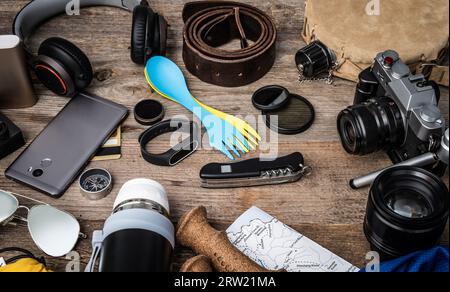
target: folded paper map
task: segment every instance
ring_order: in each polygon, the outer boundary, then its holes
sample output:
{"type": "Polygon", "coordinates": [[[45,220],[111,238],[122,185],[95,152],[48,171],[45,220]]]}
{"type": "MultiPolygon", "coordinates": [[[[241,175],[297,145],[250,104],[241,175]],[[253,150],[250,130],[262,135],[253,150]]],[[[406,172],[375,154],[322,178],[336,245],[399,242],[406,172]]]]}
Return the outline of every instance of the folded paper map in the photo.
{"type": "Polygon", "coordinates": [[[227,231],[228,238],[239,250],[266,269],[273,270],[278,270],[283,269],[289,272],[356,272],[360,270],[356,267],[289,227],[260,209],[256,207],[252,207],[234,222],[227,231]]]}

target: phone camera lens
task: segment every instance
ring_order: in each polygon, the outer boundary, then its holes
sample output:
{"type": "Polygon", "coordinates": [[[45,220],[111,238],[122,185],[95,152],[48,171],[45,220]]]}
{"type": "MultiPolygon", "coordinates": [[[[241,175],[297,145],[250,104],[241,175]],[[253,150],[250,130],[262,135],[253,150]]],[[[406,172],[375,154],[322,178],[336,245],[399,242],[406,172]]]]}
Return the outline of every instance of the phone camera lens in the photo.
{"type": "Polygon", "coordinates": [[[32,174],[33,174],[34,177],[41,177],[44,173],[45,172],[41,169],[37,169],[35,170],[34,170],[32,174]]]}

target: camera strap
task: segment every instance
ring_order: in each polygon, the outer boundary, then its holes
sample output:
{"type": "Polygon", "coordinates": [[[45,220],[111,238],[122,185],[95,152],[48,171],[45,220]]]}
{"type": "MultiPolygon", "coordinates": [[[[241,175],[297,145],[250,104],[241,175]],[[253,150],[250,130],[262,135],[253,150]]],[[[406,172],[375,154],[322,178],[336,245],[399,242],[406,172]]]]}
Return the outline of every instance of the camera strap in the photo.
{"type": "Polygon", "coordinates": [[[433,63],[423,63],[419,65],[418,64],[416,71],[424,75],[430,80],[434,81],[439,85],[448,87],[449,85],[449,69],[448,65],[446,66],[440,65],[433,63]]]}

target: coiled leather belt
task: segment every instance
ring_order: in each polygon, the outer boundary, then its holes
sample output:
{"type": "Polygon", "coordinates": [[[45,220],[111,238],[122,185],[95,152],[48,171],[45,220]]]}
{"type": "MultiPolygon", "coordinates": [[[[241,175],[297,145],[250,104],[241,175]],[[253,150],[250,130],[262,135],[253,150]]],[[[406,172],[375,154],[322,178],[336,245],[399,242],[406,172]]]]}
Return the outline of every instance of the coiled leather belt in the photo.
{"type": "Polygon", "coordinates": [[[269,16],[260,10],[249,5],[234,2],[202,1],[186,3],[183,12],[183,19],[185,23],[184,36],[183,59],[188,70],[200,79],[208,83],[226,87],[235,87],[247,85],[263,77],[272,67],[275,61],[277,33],[275,24],[269,16]],[[241,49],[235,50],[227,50],[221,47],[236,39],[240,41],[241,49]]]}

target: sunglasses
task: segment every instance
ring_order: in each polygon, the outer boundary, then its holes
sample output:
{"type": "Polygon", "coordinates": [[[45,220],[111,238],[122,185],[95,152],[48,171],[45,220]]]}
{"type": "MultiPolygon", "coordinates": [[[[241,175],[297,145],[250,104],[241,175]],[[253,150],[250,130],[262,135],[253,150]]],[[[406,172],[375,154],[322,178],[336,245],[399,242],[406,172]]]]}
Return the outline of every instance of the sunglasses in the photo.
{"type": "Polygon", "coordinates": [[[0,190],[0,226],[4,226],[14,221],[18,221],[26,224],[33,240],[38,247],[46,254],[53,257],[61,257],[72,251],[76,244],[80,236],[85,236],[80,233],[80,225],[74,216],[66,212],[62,211],[42,202],[17,194],[0,190]],[[17,197],[27,199],[38,204],[30,208],[20,205],[17,197]],[[26,219],[15,214],[21,209],[26,210],[28,215],[26,219]]]}

